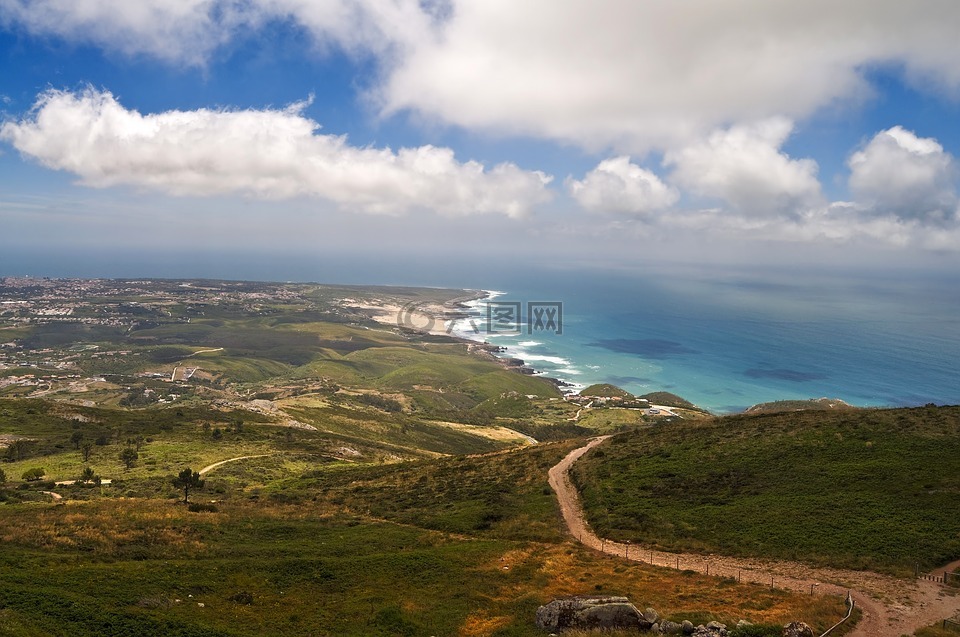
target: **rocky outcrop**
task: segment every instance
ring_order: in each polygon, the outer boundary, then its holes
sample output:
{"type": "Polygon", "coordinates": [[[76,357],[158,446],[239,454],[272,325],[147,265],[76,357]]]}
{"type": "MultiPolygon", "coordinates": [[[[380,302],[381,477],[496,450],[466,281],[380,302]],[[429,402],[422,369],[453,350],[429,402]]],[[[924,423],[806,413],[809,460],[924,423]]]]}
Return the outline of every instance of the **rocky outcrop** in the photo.
{"type": "Polygon", "coordinates": [[[816,637],[816,634],[810,626],[802,622],[792,622],[792,623],[785,625],[783,629],[783,637],[816,637]]]}
{"type": "Polygon", "coordinates": [[[626,597],[614,596],[580,596],[554,600],[538,609],[536,616],[536,624],[538,628],[555,633],[570,629],[621,629],[636,630],[647,634],[688,635],[695,637],[728,637],[727,626],[718,622],[711,622],[705,625],[694,626],[690,621],[685,620],[681,623],[663,619],[655,609],[647,607],[642,613],[626,597]]]}
{"type": "Polygon", "coordinates": [[[536,623],[539,628],[553,632],[569,629],[631,629],[648,630],[654,622],[648,621],[644,616],[626,597],[610,596],[598,596],[594,597],[577,597],[554,600],[538,609],[536,616],[536,623]]]}
{"type": "Polygon", "coordinates": [[[704,626],[704,625],[697,626],[691,634],[695,637],[728,637],[728,632],[725,624],[713,621],[704,626]]]}

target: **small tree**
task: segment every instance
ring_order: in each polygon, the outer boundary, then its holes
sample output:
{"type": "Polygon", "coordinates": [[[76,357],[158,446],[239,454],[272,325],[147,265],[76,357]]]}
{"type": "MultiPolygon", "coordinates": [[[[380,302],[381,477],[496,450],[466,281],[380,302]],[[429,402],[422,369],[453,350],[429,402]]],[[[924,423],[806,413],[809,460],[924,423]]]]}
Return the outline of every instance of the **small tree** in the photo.
{"type": "Polygon", "coordinates": [[[212,438],[215,440],[221,440],[223,436],[222,430],[218,427],[213,430],[212,434],[212,438]]]}
{"type": "Polygon", "coordinates": [[[79,484],[87,484],[92,483],[97,485],[101,484],[101,477],[95,473],[91,467],[85,467],[76,483],[79,484]]]}
{"type": "Polygon", "coordinates": [[[200,476],[198,472],[193,471],[189,468],[185,468],[178,476],[171,481],[176,488],[184,490],[184,504],[188,503],[189,493],[194,490],[202,490],[204,486],[205,482],[200,476]]]}
{"type": "Polygon", "coordinates": [[[6,474],[1,468],[0,471],[0,484],[2,484],[6,482],[7,478],[6,474]]]}
{"type": "Polygon", "coordinates": [[[22,439],[17,439],[10,443],[7,449],[7,458],[12,461],[16,461],[23,460],[28,455],[30,447],[33,441],[22,439]]]}
{"type": "Polygon", "coordinates": [[[31,468],[23,472],[22,479],[26,481],[36,481],[41,479],[45,474],[45,469],[38,467],[34,467],[36,468],[31,468]]]}
{"type": "Polygon", "coordinates": [[[131,447],[126,447],[119,455],[120,459],[128,469],[132,468],[140,456],[135,449],[131,447]]]}
{"type": "Polygon", "coordinates": [[[91,442],[87,441],[82,443],[80,447],[80,451],[84,462],[88,462],[94,445],[91,442]]]}
{"type": "Polygon", "coordinates": [[[82,441],[84,437],[83,433],[80,431],[74,431],[71,436],[70,440],[74,445],[75,449],[79,449],[82,441]]]}

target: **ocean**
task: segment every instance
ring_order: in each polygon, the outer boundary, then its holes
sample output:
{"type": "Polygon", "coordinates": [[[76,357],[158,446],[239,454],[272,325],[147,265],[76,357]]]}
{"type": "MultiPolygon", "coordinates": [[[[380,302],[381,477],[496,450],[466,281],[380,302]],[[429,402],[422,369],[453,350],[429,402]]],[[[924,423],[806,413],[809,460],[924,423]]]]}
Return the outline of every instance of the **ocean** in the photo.
{"type": "Polygon", "coordinates": [[[819,276],[799,280],[788,273],[636,273],[591,271],[549,271],[496,277],[490,298],[471,304],[471,317],[452,326],[457,335],[505,347],[504,356],[520,358],[544,375],[562,380],[576,390],[594,383],[609,382],[637,394],[658,391],[671,391],[714,413],[739,412],[754,404],[777,400],[831,397],[859,406],[904,406],[960,403],[960,303],[954,281],[918,277],[892,278],[819,276]],[[559,321],[549,323],[551,309],[559,321]]]}
{"type": "Polygon", "coordinates": [[[202,256],[125,254],[112,251],[100,260],[64,254],[54,258],[23,253],[0,255],[0,268],[6,274],[95,277],[190,277],[353,284],[411,285],[494,290],[500,293],[492,301],[521,304],[521,334],[486,333],[487,303],[475,303],[473,319],[456,326],[458,335],[492,342],[507,348],[504,355],[521,358],[542,373],[579,387],[607,381],[635,393],[668,390],[716,413],[738,412],[756,403],[778,400],[831,397],[861,406],[907,406],[928,404],[960,404],[960,281],[956,275],[911,271],[879,273],[803,272],[758,268],[668,266],[613,270],[572,263],[569,259],[533,264],[495,258],[485,260],[420,258],[331,254],[305,255],[206,253],[202,256]],[[527,329],[527,303],[561,304],[562,330],[527,329]]]}

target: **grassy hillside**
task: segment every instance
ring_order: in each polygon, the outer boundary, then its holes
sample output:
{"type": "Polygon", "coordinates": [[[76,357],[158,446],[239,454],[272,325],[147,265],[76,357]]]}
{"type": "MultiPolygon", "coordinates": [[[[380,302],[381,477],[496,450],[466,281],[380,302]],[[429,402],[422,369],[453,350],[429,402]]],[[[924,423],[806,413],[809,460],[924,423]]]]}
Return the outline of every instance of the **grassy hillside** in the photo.
{"type": "Polygon", "coordinates": [[[591,385],[583,389],[580,393],[581,396],[590,397],[609,397],[632,398],[632,394],[612,384],[603,383],[591,385]]]}
{"type": "Polygon", "coordinates": [[[804,412],[720,418],[704,422],[676,422],[670,427],[640,430],[619,435],[586,456],[575,466],[574,478],[582,490],[588,519],[600,535],[658,545],[667,549],[768,556],[910,574],[918,562],[921,568],[933,567],[960,556],[960,520],[955,511],[960,489],[960,407],[926,408],[837,412],[804,412]]]}
{"type": "Polygon", "coordinates": [[[532,621],[537,607],[557,596],[592,593],[626,594],[642,607],[650,605],[677,622],[687,618],[698,623],[716,619],[732,624],[742,618],[767,626],[766,635],[778,635],[782,623],[799,618],[825,628],[843,613],[841,600],[800,595],[637,564],[631,564],[559,541],[556,514],[544,489],[543,468],[567,449],[559,445],[501,455],[307,475],[270,493],[297,499],[295,503],[278,504],[280,498],[240,499],[218,504],[217,513],[189,513],[184,506],[157,499],[98,500],[82,503],[0,506],[0,614],[0,635],[142,636],[365,635],[463,635],[540,636],[532,621]],[[493,512],[502,517],[488,527],[471,523],[493,512]],[[531,523],[538,526],[542,542],[529,541],[531,523]],[[380,514],[399,520],[400,524],[369,517],[380,514]],[[430,531],[423,526],[445,527],[455,532],[430,531]]]}

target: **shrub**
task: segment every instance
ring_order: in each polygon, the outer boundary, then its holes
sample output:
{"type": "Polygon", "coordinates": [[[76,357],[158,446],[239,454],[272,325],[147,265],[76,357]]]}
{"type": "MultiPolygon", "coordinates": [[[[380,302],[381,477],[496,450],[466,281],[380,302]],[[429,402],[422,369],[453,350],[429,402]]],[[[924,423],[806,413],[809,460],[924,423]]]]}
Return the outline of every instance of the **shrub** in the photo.
{"type": "Polygon", "coordinates": [[[37,481],[41,479],[45,474],[45,469],[39,467],[36,467],[25,470],[22,475],[22,479],[26,481],[37,481]]]}

